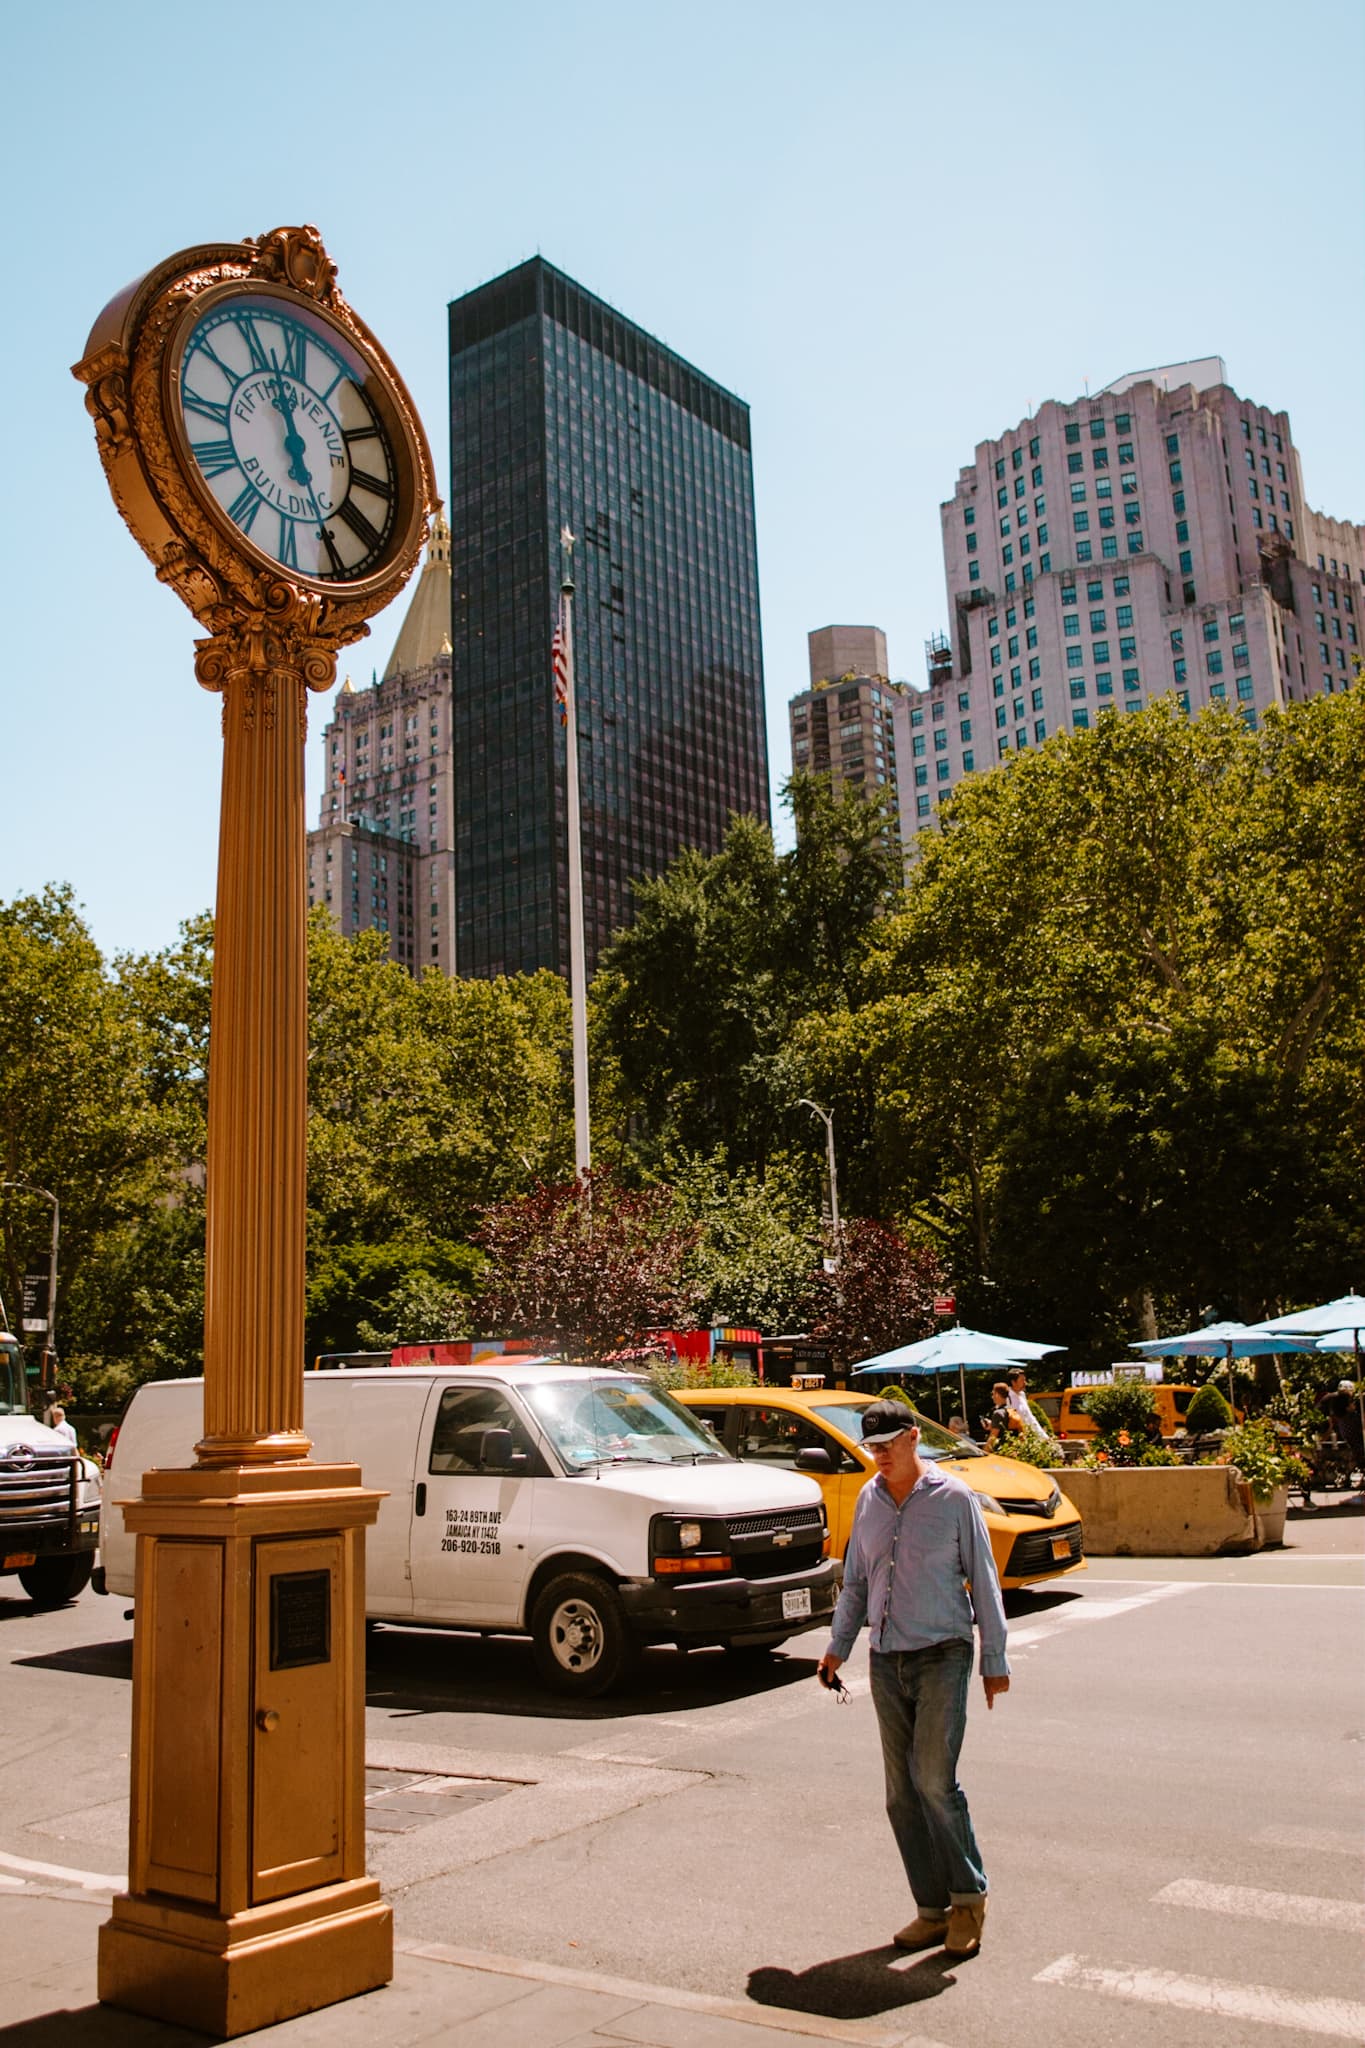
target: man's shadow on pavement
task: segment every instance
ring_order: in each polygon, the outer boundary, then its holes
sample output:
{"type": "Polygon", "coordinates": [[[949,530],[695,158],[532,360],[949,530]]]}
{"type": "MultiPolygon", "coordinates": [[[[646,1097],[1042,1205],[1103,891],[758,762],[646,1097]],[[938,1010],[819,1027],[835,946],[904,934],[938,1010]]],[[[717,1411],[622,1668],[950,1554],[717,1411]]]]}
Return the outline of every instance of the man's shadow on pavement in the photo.
{"type": "Polygon", "coordinates": [[[909,1965],[895,1947],[888,1945],[826,1961],[799,1972],[763,1966],[750,1972],[747,1988],[749,1998],[763,2005],[836,2019],[862,2019],[939,1996],[956,1981],[953,1971],[963,1959],[951,1959],[941,1950],[925,1955],[909,1965]]]}

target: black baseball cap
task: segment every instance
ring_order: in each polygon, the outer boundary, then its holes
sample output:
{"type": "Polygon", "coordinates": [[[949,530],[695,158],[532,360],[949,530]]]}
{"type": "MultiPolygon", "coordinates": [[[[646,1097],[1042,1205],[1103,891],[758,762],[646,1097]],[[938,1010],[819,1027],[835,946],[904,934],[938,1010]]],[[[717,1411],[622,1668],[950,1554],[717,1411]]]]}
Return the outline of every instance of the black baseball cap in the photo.
{"type": "Polygon", "coordinates": [[[889,1397],[872,1402],[862,1415],[862,1442],[872,1444],[889,1442],[899,1435],[918,1426],[914,1413],[904,1402],[889,1397]]]}

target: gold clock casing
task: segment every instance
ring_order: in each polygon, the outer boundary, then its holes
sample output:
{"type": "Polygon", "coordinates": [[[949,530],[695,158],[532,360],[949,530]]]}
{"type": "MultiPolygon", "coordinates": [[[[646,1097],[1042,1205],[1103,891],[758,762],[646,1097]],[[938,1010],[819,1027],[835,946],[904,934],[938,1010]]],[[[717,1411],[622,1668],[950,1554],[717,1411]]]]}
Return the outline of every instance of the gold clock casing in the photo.
{"type": "Polygon", "coordinates": [[[110,490],[126,523],[157,569],[212,637],[196,668],[202,683],[222,687],[212,640],[240,637],[242,615],[310,645],[305,679],[312,689],[331,685],[338,649],[368,633],[368,619],[397,595],[418,563],[436,501],[430,449],[406,386],[380,343],[343,297],[316,227],[280,227],[255,241],[199,245],[169,258],[112,300],[95,322],[75,375],[83,384],[110,490]],[[365,388],[389,438],[395,472],[396,508],[383,558],[371,572],[353,582],[315,577],[280,564],[238,531],[208,490],[183,428],[174,379],[186,337],[205,311],[236,293],[267,296],[324,321],[369,372],[365,388]]]}

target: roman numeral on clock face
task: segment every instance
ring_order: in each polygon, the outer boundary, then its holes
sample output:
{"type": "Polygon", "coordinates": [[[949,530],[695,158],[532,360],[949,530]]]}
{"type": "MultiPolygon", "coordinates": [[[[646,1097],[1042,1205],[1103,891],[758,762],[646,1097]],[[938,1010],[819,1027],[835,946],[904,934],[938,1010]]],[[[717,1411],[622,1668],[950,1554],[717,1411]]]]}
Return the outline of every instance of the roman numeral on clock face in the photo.
{"type": "Polygon", "coordinates": [[[393,497],[393,487],[389,478],[381,478],[361,469],[353,467],[351,473],[351,484],[353,489],[360,488],[372,493],[387,501],[393,497]]]}
{"type": "Polygon", "coordinates": [[[182,401],[184,409],[187,413],[194,413],[213,422],[221,427],[226,428],[228,421],[228,410],[226,404],[220,404],[202,397],[187,387],[182,389],[182,401]]]}
{"type": "Polygon", "coordinates": [[[282,512],[278,514],[280,533],[277,557],[282,566],[298,569],[296,524],[282,512]]]}
{"type": "Polygon", "coordinates": [[[307,361],[308,337],[302,328],[287,324],[283,326],[284,345],[284,355],[281,367],[288,375],[302,383],[307,383],[307,361]]]}
{"type": "Polygon", "coordinates": [[[243,532],[249,533],[262,501],[254,489],[248,483],[228,508],[228,515],[243,532]]]}
{"type": "Polygon", "coordinates": [[[382,536],[355,504],[353,498],[348,497],[338,509],[337,515],[364,544],[368,553],[376,551],[381,546],[382,536]]]}
{"type": "Polygon", "coordinates": [[[248,350],[253,371],[263,371],[271,367],[256,330],[254,322],[249,315],[239,314],[236,319],[236,324],[248,350]]]}
{"type": "Polygon", "coordinates": [[[227,439],[191,443],[193,452],[201,470],[207,478],[211,479],[236,466],[236,455],[231,441],[227,439]]]}
{"type": "Polygon", "coordinates": [[[332,533],[323,525],[319,530],[320,537],[326,550],[331,571],[335,575],[340,576],[344,574],[345,566],[335,544],[332,533]]]}

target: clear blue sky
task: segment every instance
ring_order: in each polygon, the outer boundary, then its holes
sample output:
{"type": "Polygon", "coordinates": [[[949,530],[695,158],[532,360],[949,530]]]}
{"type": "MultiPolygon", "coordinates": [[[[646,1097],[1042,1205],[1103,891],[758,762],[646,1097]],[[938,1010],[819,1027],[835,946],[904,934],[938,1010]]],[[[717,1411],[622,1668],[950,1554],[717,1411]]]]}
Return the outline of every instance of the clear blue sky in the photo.
{"type": "MultiPolygon", "coordinates": [[[[192,618],[156,580],[112,508],[72,365],[101,306],[123,284],[178,248],[304,220],[319,224],[351,301],[385,341],[415,395],[444,477],[446,301],[538,250],[751,403],[773,780],[788,772],[785,702],[805,682],[805,633],[834,620],[884,626],[894,675],[921,678],[925,637],[946,623],[937,508],[975,447],[1049,396],[1064,400],[1133,368],[1220,352],[1239,392],[1290,412],[1310,503],[1339,517],[1365,518],[1361,211],[1365,13],[1356,0],[1183,0],[1123,12],[1055,1],[929,8],[912,0],[692,0],[684,7],[637,0],[334,2],[320,14],[242,0],[227,8],[51,0],[2,10],[9,293],[3,336],[9,469],[3,504],[6,604],[0,898],[68,880],[105,952],[158,950],[213,897],[218,801],[218,705],[191,677],[192,618]]],[[[358,682],[386,660],[400,621],[395,607],[349,663],[358,682]]],[[[308,767],[314,820],[325,700],[314,700],[308,767]]]]}

